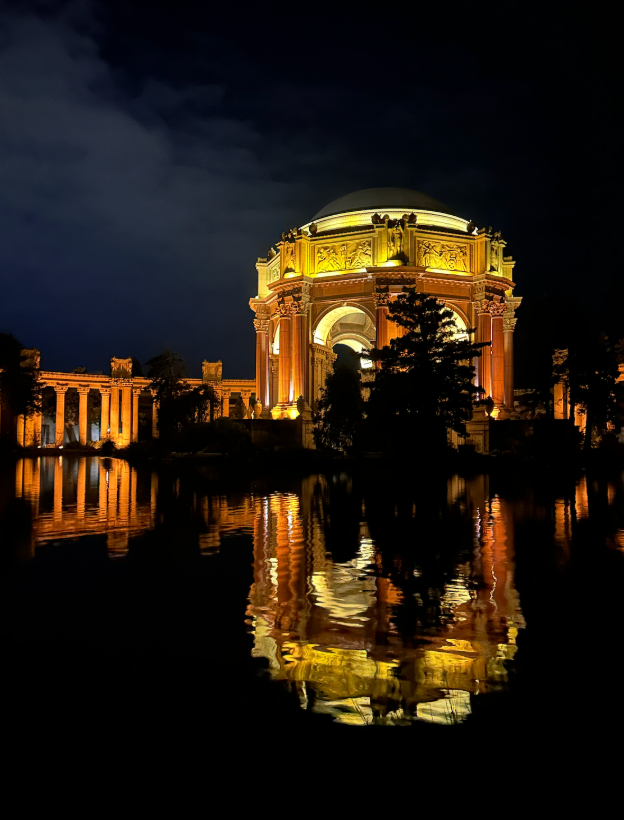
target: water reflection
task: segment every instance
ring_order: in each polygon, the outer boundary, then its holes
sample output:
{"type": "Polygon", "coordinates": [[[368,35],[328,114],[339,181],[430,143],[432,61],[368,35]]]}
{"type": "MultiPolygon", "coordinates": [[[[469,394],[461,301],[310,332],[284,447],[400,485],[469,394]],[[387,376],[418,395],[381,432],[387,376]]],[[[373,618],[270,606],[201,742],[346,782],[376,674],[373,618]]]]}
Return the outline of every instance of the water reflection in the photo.
{"type": "Polygon", "coordinates": [[[268,659],[272,677],[293,682],[306,709],[312,692],[314,711],[332,713],[338,721],[350,723],[399,722],[416,718],[439,722],[460,720],[470,712],[469,696],[500,687],[507,679],[506,662],[515,656],[518,631],[526,627],[513,581],[514,555],[508,508],[500,498],[488,499],[483,478],[468,483],[456,478],[449,482],[447,503],[474,511],[473,553],[457,564],[440,591],[435,626],[423,624],[418,634],[405,634],[397,616],[407,606],[406,595],[410,595],[417,608],[432,609],[437,592],[428,588],[424,599],[419,589],[433,581],[423,577],[423,567],[413,566],[410,580],[405,583],[405,557],[395,554],[390,559],[394,572],[383,571],[387,558],[371,537],[366,521],[360,521],[356,556],[339,563],[327,552],[323,508],[319,503],[326,489],[326,479],[317,476],[304,480],[301,496],[277,494],[259,502],[254,535],[254,579],[248,612],[254,635],[254,654],[268,659]]]}
{"type": "MultiPolygon", "coordinates": [[[[119,459],[40,457],[16,462],[14,496],[30,503],[32,514],[31,556],[39,544],[96,534],[105,536],[109,558],[124,557],[135,538],[154,528],[170,534],[173,547],[179,549],[181,526],[190,537],[193,549],[207,554],[217,550],[231,533],[247,534],[253,545],[253,578],[246,615],[255,657],[266,659],[271,677],[297,693],[302,708],[351,724],[428,722],[457,724],[471,714],[475,697],[507,690],[521,634],[527,628],[516,583],[516,534],[519,523],[541,521],[552,529],[555,564],[563,569],[569,561],[574,528],[587,522],[592,504],[612,511],[622,507],[621,484],[588,485],[587,478],[571,483],[569,491],[543,500],[528,488],[512,499],[492,490],[487,475],[466,479],[456,476],[415,492],[397,494],[377,483],[369,486],[343,475],[329,477],[314,475],[297,481],[290,492],[262,490],[224,493],[193,478],[136,469],[119,459]]],[[[624,525],[615,517],[607,540],[615,550],[624,549],[624,525]]]]}

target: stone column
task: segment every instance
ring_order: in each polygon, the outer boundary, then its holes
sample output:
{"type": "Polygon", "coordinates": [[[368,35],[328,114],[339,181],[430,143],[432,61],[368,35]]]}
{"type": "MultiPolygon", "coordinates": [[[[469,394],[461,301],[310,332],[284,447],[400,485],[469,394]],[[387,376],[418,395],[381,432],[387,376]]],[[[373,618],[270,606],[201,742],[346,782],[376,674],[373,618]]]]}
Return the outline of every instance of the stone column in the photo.
{"type": "Polygon", "coordinates": [[[388,314],[388,307],[390,299],[389,294],[385,293],[375,293],[374,298],[376,309],[376,347],[379,349],[388,345],[390,340],[388,314]]]}
{"type": "Polygon", "coordinates": [[[42,415],[40,411],[35,411],[30,414],[23,417],[24,422],[23,429],[23,442],[25,447],[35,447],[41,443],[41,429],[42,415]]]}
{"type": "Polygon", "coordinates": [[[25,415],[18,415],[16,422],[16,432],[17,442],[18,446],[25,446],[25,415]]]}
{"type": "Polygon", "coordinates": [[[279,356],[270,355],[269,360],[269,407],[272,407],[278,403],[279,389],[279,356]]]}
{"type": "Polygon", "coordinates": [[[280,307],[281,314],[279,328],[280,332],[279,337],[279,395],[278,400],[280,404],[289,404],[291,401],[291,314],[289,306],[282,304],[280,307]]]}
{"type": "Polygon", "coordinates": [[[110,439],[117,445],[119,438],[119,383],[113,380],[111,390],[110,413],[110,421],[109,425],[110,429],[110,439]]]}
{"type": "Polygon", "coordinates": [[[504,344],[504,392],[505,396],[504,403],[509,412],[515,412],[514,389],[514,332],[516,321],[512,313],[512,317],[504,317],[503,322],[504,344]]]}
{"type": "Polygon", "coordinates": [[[505,405],[504,356],[503,319],[503,315],[506,310],[506,305],[503,303],[493,303],[490,308],[492,320],[492,398],[496,407],[499,411],[503,409],[505,405]]]}
{"type": "Polygon", "coordinates": [[[83,446],[85,446],[87,442],[87,427],[88,405],[89,386],[80,385],[77,389],[79,396],[79,443],[83,446]]]}
{"type": "Polygon", "coordinates": [[[122,429],[121,440],[124,446],[126,446],[131,442],[131,437],[132,395],[132,387],[128,384],[124,384],[122,388],[122,429]]]}
{"type": "Polygon", "coordinates": [[[245,409],[245,418],[250,417],[250,407],[249,403],[252,391],[241,391],[241,396],[245,409]]]}
{"type": "Polygon", "coordinates": [[[485,391],[481,395],[482,399],[486,398],[491,395],[491,360],[492,356],[491,343],[492,339],[491,318],[489,311],[489,302],[485,301],[480,304],[479,310],[477,332],[477,342],[488,342],[487,346],[481,348],[481,356],[479,360],[478,379],[479,386],[485,391]]]}
{"type": "Polygon", "coordinates": [[[54,387],[56,394],[56,411],[55,434],[55,442],[57,447],[63,446],[65,431],[65,394],[67,390],[67,385],[57,385],[54,387]]]}
{"type": "Polygon", "coordinates": [[[231,390],[227,389],[222,389],[221,395],[222,397],[222,415],[225,419],[229,417],[230,409],[230,402],[231,390]]]}
{"type": "Polygon", "coordinates": [[[100,388],[101,400],[100,438],[100,440],[104,440],[108,438],[110,421],[110,410],[111,388],[100,388]]]}
{"type": "Polygon", "coordinates": [[[133,400],[132,405],[132,441],[137,443],[139,432],[139,399],[141,392],[141,388],[132,388],[132,396],[133,400]]]}
{"type": "Polygon", "coordinates": [[[293,316],[293,400],[295,401],[302,395],[307,402],[309,399],[306,374],[308,367],[309,355],[308,332],[308,308],[307,304],[298,306],[297,312],[293,316]]]}
{"type": "Polygon", "coordinates": [[[155,393],[152,393],[152,437],[156,439],[159,435],[158,424],[158,402],[155,393]]]}
{"type": "Polygon", "coordinates": [[[256,399],[262,404],[263,408],[268,407],[269,401],[269,357],[268,340],[269,318],[258,316],[254,322],[256,333],[256,399]]]}

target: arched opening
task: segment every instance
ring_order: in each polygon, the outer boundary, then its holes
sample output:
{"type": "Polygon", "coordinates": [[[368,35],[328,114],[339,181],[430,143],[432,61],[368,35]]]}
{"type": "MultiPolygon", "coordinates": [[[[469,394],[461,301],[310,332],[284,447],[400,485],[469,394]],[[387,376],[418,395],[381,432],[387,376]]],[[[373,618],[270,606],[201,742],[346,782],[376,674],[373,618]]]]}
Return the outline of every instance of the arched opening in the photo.
{"type": "Polygon", "coordinates": [[[359,362],[357,366],[367,368],[371,366],[370,360],[365,359],[359,360],[359,354],[370,349],[374,346],[376,333],[373,319],[367,312],[358,307],[351,305],[341,305],[329,311],[321,317],[314,331],[314,342],[325,346],[338,356],[337,362],[343,364],[359,362]],[[349,351],[358,354],[356,359],[349,351]]]}

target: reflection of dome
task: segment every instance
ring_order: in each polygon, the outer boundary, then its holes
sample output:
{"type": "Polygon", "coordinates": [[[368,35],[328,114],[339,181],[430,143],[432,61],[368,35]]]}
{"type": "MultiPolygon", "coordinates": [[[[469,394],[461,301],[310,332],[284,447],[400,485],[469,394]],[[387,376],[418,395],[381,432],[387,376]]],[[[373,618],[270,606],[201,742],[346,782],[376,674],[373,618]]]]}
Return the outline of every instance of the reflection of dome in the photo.
{"type": "Polygon", "coordinates": [[[457,214],[437,200],[421,192],[402,188],[369,188],[350,193],[331,202],[323,208],[314,216],[314,220],[337,214],[366,210],[387,210],[430,211],[457,216],[457,214]]]}

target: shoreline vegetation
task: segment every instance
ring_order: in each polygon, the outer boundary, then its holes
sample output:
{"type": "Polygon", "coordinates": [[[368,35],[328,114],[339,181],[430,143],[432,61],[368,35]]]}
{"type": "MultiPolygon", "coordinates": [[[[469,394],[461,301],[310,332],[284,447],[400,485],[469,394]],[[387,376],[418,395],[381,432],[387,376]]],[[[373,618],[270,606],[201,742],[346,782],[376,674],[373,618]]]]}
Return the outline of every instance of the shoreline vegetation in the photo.
{"type": "Polygon", "coordinates": [[[624,465],[624,447],[613,435],[613,441],[605,441],[601,447],[586,451],[579,447],[572,450],[558,447],[543,449],[529,447],[516,451],[495,451],[488,455],[476,453],[469,447],[438,452],[435,458],[411,459],[408,454],[345,450],[288,448],[263,449],[252,445],[249,437],[242,437],[233,450],[215,447],[199,450],[191,450],[176,446],[175,441],[166,444],[157,439],[142,441],[120,449],[107,440],[100,446],[66,445],[62,448],[42,447],[5,447],[0,454],[0,463],[22,458],[94,456],[123,459],[134,465],[174,467],[178,469],[199,469],[209,478],[226,477],[238,473],[245,476],[284,470],[296,475],[363,468],[387,469],[391,475],[424,479],[428,473],[469,472],[496,472],[514,470],[526,475],[538,468],[554,472],[590,469],[622,469],[624,465]]]}

